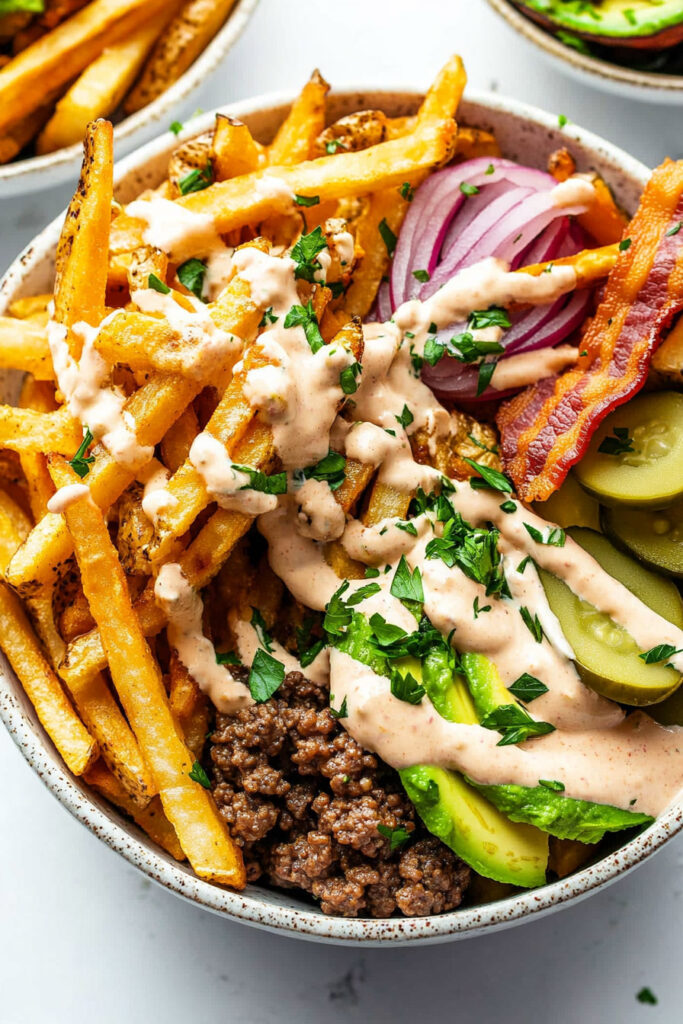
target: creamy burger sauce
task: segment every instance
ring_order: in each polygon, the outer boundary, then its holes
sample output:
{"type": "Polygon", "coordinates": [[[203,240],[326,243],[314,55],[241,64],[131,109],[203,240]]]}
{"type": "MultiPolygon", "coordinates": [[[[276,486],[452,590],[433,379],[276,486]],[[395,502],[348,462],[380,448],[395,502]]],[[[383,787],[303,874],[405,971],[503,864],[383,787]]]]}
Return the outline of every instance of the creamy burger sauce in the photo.
{"type": "MultiPolygon", "coordinates": [[[[536,785],[541,777],[562,779],[567,795],[658,814],[683,786],[682,730],[662,728],[640,712],[626,718],[620,708],[584,687],[574,668],[571,651],[550,608],[532,563],[521,573],[516,569],[526,554],[567,582],[574,592],[628,629],[642,650],[664,642],[683,648],[683,633],[648,609],[569,538],[562,549],[535,543],[524,528],[525,522],[545,531],[548,524],[518,504],[513,514],[501,512],[502,493],[472,490],[467,483],[457,482],[451,503],[472,524],[492,522],[500,531],[500,547],[512,598],[486,598],[482,587],[437,559],[425,559],[426,543],[443,528],[429,513],[416,520],[417,537],[400,531],[392,519],[372,529],[350,520],[339,534],[340,518],[332,515],[327,492],[310,487],[302,502],[294,492],[278,498],[277,507],[259,516],[259,527],[268,543],[270,565],[299,602],[321,611],[341,583],[325,560],[325,541],[337,536],[349,554],[368,565],[388,565],[376,580],[381,589],[357,606],[367,617],[378,611],[387,621],[414,631],[415,619],[389,591],[399,555],[422,570],[426,615],[447,636],[453,628],[456,647],[489,655],[508,684],[526,670],[538,676],[550,689],[532,704],[532,715],[554,723],[557,731],[517,746],[498,747],[499,734],[488,729],[445,722],[426,698],[416,706],[392,698],[387,680],[335,650],[330,657],[330,685],[338,705],[346,696],[349,716],[342,723],[357,740],[396,768],[423,761],[455,768],[482,782],[536,785]],[[538,644],[518,613],[522,605],[539,616],[546,635],[538,644]],[[473,618],[473,598],[492,609],[473,618]]],[[[379,467],[382,480],[406,492],[439,488],[439,474],[413,460],[408,435],[424,428],[433,446],[449,432],[450,415],[414,372],[410,352],[421,354],[432,323],[439,328],[467,319],[471,311],[497,305],[549,303],[576,286],[573,268],[558,266],[537,277],[513,272],[498,259],[488,259],[460,273],[426,301],[404,303],[390,323],[366,326],[363,370],[351,412],[358,425],[334,418],[344,399],[338,375],[355,357],[334,345],[313,353],[301,327],[284,328],[286,313],[299,302],[291,260],[244,249],[233,257],[237,271],[249,281],[255,299],[277,317],[258,337],[271,365],[248,373],[246,396],[271,424],[276,445],[286,470],[310,465],[326,454],[330,439],[349,456],[379,467]],[[405,429],[398,420],[407,405],[412,418],[405,429]]],[[[242,706],[248,697],[222,665],[216,673],[215,654],[201,639],[201,602],[183,582],[178,566],[162,567],[156,593],[171,619],[172,643],[201,686],[222,707],[242,706]]],[[[537,375],[575,354],[537,355],[527,372],[537,375]]],[[[235,630],[244,658],[253,657],[255,637],[242,625],[235,630]]],[[[207,479],[225,460],[217,454],[201,470],[207,479]]],[[[579,201],[578,185],[565,188],[562,202],[579,201]]],[[[527,379],[517,367],[515,385],[527,379]]],[[[683,671],[683,655],[676,655],[675,665],[683,671]]],[[[361,581],[350,584],[350,592],[366,584],[361,581]]]]}

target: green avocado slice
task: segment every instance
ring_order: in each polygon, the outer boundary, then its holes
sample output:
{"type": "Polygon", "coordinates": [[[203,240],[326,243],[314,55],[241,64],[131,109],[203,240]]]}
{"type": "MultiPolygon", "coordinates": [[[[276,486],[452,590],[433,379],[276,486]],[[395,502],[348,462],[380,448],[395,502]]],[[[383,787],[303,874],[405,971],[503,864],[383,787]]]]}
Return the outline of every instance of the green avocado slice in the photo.
{"type": "Polygon", "coordinates": [[[563,30],[571,32],[581,38],[601,44],[653,49],[671,47],[683,39],[683,3],[679,0],[668,0],[655,4],[648,0],[513,0],[517,5],[545,27],[553,31],[563,30]]]}
{"type": "MultiPolygon", "coordinates": [[[[588,801],[571,798],[546,786],[528,787],[510,784],[500,785],[486,785],[467,778],[467,782],[484,796],[512,821],[530,824],[560,839],[572,839],[587,843],[597,843],[606,833],[649,824],[655,819],[650,816],[588,801]]],[[[489,659],[482,655],[469,653],[461,655],[461,662],[478,715],[482,717],[501,705],[513,703],[514,697],[501,682],[497,669],[489,659]]],[[[552,784],[561,784],[561,780],[547,780],[552,784]]]]}
{"type": "MultiPolygon", "coordinates": [[[[399,772],[402,783],[418,814],[429,831],[440,839],[479,874],[496,881],[526,888],[537,887],[545,883],[548,854],[548,836],[530,825],[512,822],[457,773],[432,765],[409,766],[399,772]]],[[[437,712],[447,720],[475,724],[479,721],[468,690],[461,678],[453,673],[452,664],[445,646],[432,648],[421,661],[411,658],[392,663],[402,669],[407,668],[424,687],[437,712]]],[[[388,675],[387,661],[372,642],[372,629],[363,615],[354,612],[352,622],[345,636],[337,645],[339,649],[381,674],[388,675]]]]}

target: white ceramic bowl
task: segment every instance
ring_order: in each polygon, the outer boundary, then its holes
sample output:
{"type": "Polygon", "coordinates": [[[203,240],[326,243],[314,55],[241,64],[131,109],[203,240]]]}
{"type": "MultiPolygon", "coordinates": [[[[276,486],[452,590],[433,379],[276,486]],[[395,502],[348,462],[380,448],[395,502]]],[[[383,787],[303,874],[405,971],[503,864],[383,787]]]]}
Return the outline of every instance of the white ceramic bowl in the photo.
{"type": "MultiPolygon", "coordinates": [[[[253,885],[238,894],[197,879],[188,867],[178,864],[152,844],[142,832],[70,774],[42,730],[26,696],[4,659],[0,659],[0,715],[23,755],[54,795],[87,827],[139,869],[171,891],[221,915],[272,930],[321,941],[373,945],[439,942],[479,934],[544,914],[592,893],[645,860],[683,827],[683,811],[679,806],[668,811],[641,835],[593,865],[564,880],[489,905],[460,909],[446,914],[415,919],[349,920],[328,917],[296,896],[253,885]]],[[[625,208],[633,210],[649,171],[622,151],[575,126],[559,131],[556,117],[492,94],[472,94],[460,109],[463,122],[494,130],[507,157],[543,167],[549,152],[560,144],[569,144],[581,170],[594,169],[604,176],[625,208]]],[[[14,298],[48,290],[52,285],[55,249],[63,215],[48,226],[13,264],[0,286],[0,315],[14,298]]],[[[165,134],[122,162],[117,175],[117,196],[129,202],[142,188],[159,184],[176,140],[165,134]]],[[[330,96],[332,118],[361,108],[378,107],[395,116],[414,112],[420,99],[416,93],[398,89],[381,91],[363,88],[330,96]]],[[[230,107],[228,112],[245,120],[260,141],[269,141],[285,113],[290,97],[269,95],[230,107]]],[[[209,129],[214,119],[211,112],[189,124],[184,137],[209,129]]],[[[4,385],[4,399],[14,399],[19,381],[8,379],[4,385]]]]}
{"type": "Polygon", "coordinates": [[[544,29],[508,0],[488,0],[489,5],[500,15],[517,34],[536,47],[547,61],[582,82],[615,94],[645,101],[680,105],[683,101],[683,76],[640,71],[582,53],[563,43],[550,32],[544,29]]]}
{"type": "MultiPolygon", "coordinates": [[[[184,74],[160,96],[141,110],[122,120],[115,126],[114,137],[118,156],[144,144],[175,120],[191,112],[191,101],[204,79],[212,73],[237,41],[260,0],[238,0],[227,20],[209,44],[184,74]]],[[[76,176],[81,162],[83,146],[79,143],[51,153],[14,162],[0,166],[0,195],[5,198],[59,185],[76,176]]]]}

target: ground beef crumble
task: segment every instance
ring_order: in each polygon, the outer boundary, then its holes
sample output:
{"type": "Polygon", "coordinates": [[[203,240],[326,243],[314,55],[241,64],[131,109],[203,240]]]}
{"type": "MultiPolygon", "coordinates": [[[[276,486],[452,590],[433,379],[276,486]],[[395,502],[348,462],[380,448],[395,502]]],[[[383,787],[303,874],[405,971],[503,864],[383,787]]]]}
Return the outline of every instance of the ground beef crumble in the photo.
{"type": "Polygon", "coordinates": [[[388,917],[397,911],[412,917],[448,911],[459,905],[470,879],[470,869],[422,826],[394,771],[381,764],[375,756],[361,749],[329,712],[327,693],[297,672],[289,672],[274,699],[230,716],[218,713],[211,743],[214,793],[220,812],[243,851],[250,882],[260,879],[280,888],[298,888],[314,896],[324,913],[353,917],[358,916],[388,917]],[[401,827],[410,832],[410,839],[392,853],[389,840],[376,829],[380,824],[392,829],[401,827]]]}

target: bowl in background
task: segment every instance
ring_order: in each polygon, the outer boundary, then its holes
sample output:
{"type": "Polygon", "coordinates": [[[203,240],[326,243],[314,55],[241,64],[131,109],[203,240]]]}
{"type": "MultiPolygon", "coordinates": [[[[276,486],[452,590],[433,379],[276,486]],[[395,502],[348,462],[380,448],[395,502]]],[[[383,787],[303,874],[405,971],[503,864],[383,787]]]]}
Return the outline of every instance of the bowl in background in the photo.
{"type": "MultiPolygon", "coordinates": [[[[252,884],[239,894],[198,879],[187,865],[180,864],[154,845],[142,831],[70,773],[42,729],[32,707],[4,657],[0,656],[0,716],[25,758],[55,796],[86,827],[152,879],[174,893],[227,918],[279,932],[319,941],[373,945],[427,944],[477,935],[536,917],[591,894],[644,861],[683,827],[683,807],[672,807],[643,833],[570,877],[492,903],[421,918],[343,919],[324,916],[313,904],[295,895],[252,884]]],[[[570,145],[580,171],[595,170],[608,182],[622,206],[632,213],[649,174],[646,167],[622,151],[574,125],[559,129],[556,116],[493,94],[471,93],[461,106],[458,120],[494,131],[505,156],[544,168],[549,153],[560,145],[570,145]]],[[[116,192],[119,201],[129,202],[143,189],[157,185],[164,178],[170,152],[182,141],[211,128],[215,111],[194,119],[177,138],[166,133],[117,165],[116,192]]],[[[64,214],[51,223],[14,262],[0,285],[0,314],[5,313],[13,299],[52,289],[55,250],[64,214]]],[[[414,113],[422,97],[407,88],[381,89],[361,88],[331,94],[328,101],[330,121],[362,108],[382,108],[392,117],[414,113]]],[[[259,141],[269,142],[288,110],[291,96],[271,95],[228,106],[224,111],[245,121],[259,141]]],[[[15,399],[20,381],[18,372],[0,379],[1,400],[15,399]]]]}
{"type": "MultiPolygon", "coordinates": [[[[192,97],[206,78],[218,67],[240,36],[260,0],[237,0],[225,23],[190,67],[162,94],[145,107],[115,124],[114,136],[117,153],[122,155],[145,143],[175,120],[191,111],[192,97]]],[[[0,165],[0,194],[4,198],[54,187],[77,177],[82,159],[82,145],[78,143],[41,156],[35,156],[0,165]]]]}
{"type": "Polygon", "coordinates": [[[499,14],[516,33],[538,49],[545,60],[583,83],[597,87],[611,93],[645,101],[680,105],[683,101],[683,75],[678,75],[639,70],[579,52],[536,23],[509,0],[488,0],[489,5],[499,14]]]}

